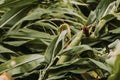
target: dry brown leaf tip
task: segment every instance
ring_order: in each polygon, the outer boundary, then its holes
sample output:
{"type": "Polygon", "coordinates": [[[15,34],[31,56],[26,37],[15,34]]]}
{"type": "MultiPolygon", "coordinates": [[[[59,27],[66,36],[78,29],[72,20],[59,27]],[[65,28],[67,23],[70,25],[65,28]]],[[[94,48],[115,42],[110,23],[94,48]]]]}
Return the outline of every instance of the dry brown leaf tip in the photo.
{"type": "Polygon", "coordinates": [[[0,80],[15,80],[11,77],[10,76],[7,72],[6,72],[2,73],[0,76],[0,80]]]}

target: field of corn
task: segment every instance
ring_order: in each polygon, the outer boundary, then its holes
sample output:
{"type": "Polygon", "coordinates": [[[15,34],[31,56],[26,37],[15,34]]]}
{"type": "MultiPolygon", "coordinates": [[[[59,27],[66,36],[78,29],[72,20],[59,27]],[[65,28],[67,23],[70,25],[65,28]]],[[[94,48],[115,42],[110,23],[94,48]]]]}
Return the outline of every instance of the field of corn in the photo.
{"type": "Polygon", "coordinates": [[[120,80],[120,0],[0,0],[0,80],[120,80]]]}

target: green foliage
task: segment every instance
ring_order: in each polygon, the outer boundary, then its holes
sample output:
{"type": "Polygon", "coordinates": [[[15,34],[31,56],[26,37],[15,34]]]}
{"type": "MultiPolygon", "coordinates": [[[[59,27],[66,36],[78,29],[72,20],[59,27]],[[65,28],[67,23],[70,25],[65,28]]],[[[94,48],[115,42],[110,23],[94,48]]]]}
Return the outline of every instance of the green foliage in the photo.
{"type": "Polygon", "coordinates": [[[119,57],[120,49],[119,51],[120,29],[120,13],[119,9],[120,9],[119,5],[120,1],[118,0],[1,0],[0,3],[0,61],[0,73],[6,72],[10,74],[15,80],[34,80],[50,80],[108,80],[119,80],[119,76],[120,71],[119,67],[120,63],[119,61],[120,55],[119,57]]]}

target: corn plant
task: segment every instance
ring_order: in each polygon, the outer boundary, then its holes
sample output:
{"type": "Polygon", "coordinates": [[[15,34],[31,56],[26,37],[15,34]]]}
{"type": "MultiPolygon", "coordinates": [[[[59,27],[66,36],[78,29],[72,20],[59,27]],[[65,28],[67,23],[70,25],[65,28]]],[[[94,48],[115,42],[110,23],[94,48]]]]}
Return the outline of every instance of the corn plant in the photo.
{"type": "Polygon", "coordinates": [[[17,80],[120,80],[119,75],[120,71],[119,66],[120,66],[119,57],[120,49],[119,51],[120,43],[120,30],[119,26],[120,22],[119,6],[120,0],[1,0],[0,3],[0,61],[0,75],[1,73],[0,79],[3,78],[3,75],[7,75],[7,78],[17,80]]]}

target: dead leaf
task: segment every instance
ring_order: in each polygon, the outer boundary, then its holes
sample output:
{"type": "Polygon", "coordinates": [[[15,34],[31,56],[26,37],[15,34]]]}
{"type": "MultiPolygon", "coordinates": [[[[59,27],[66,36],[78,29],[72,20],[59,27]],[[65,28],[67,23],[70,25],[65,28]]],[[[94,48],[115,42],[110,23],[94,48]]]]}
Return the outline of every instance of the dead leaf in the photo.
{"type": "Polygon", "coordinates": [[[7,72],[6,72],[4,72],[4,73],[0,75],[0,80],[15,80],[11,77],[10,76],[7,72]]]}

